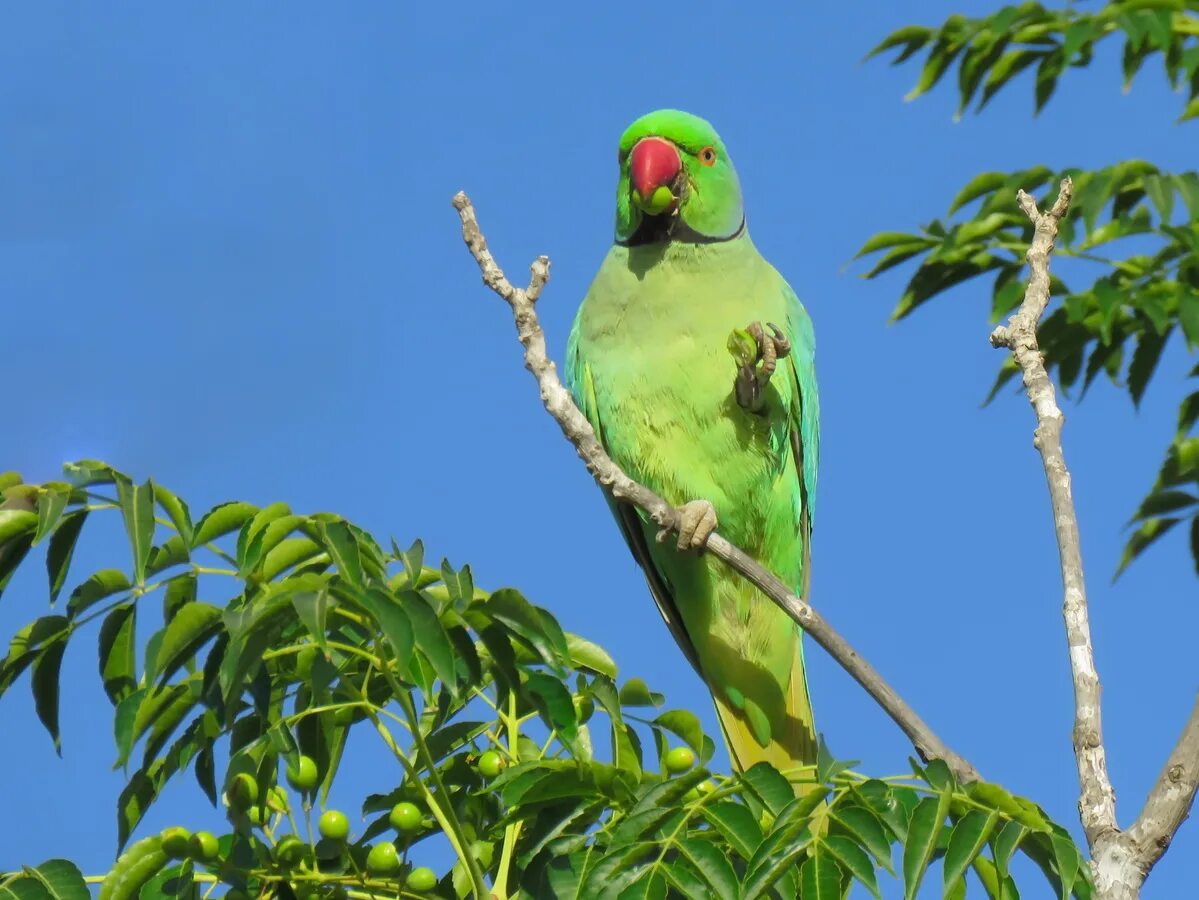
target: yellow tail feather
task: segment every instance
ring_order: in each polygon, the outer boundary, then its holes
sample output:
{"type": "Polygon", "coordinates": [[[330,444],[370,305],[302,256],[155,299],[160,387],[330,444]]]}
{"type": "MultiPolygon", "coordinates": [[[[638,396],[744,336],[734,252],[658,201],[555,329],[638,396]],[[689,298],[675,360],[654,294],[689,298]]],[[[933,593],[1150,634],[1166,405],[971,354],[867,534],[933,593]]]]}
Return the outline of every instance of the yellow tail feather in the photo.
{"type": "MultiPolygon", "coordinates": [[[[759,743],[746,716],[717,694],[713,694],[718,717],[734,768],[743,772],[759,762],[767,762],[794,781],[806,775],[810,781],[812,774],[795,772],[799,767],[816,765],[818,746],[813,714],[806,684],[802,654],[798,649],[792,668],[787,698],[786,727],[774,729],[782,731],[764,746],[759,743]]],[[[797,793],[803,795],[812,785],[796,784],[797,793]]]]}

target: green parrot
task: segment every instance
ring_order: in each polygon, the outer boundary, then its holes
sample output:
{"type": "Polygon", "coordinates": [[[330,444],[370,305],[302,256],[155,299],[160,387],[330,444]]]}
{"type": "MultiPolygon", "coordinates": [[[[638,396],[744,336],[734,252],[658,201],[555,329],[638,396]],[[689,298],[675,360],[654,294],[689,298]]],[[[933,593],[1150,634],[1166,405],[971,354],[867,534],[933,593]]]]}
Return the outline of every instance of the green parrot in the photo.
{"type": "Polygon", "coordinates": [[[812,325],[808,314],[784,279],[757,251],[747,231],[739,180],[724,144],[707,121],[679,110],[658,110],[636,120],[620,137],[615,240],[579,309],[568,343],[566,383],[610,456],[631,476],[683,510],[678,547],[656,541],[656,527],[630,506],[608,500],[671,634],[711,691],[733,764],[742,771],[763,760],[784,771],[816,762],[817,741],[803,663],[800,628],[771,600],[702,548],[714,527],[806,597],[818,454],[818,405],[812,325]]]}

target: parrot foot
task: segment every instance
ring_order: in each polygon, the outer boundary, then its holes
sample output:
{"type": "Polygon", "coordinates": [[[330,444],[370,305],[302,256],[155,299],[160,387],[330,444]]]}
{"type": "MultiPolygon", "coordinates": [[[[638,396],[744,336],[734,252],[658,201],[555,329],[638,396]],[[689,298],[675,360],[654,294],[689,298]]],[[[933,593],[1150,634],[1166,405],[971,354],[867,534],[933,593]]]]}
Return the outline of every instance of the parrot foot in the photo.
{"type": "Polygon", "coordinates": [[[764,408],[766,395],[765,390],[777,366],[777,361],[790,354],[791,344],[779,327],[773,323],[767,323],[771,333],[767,334],[761,323],[756,321],[745,328],[734,330],[728,339],[728,348],[739,366],[734,382],[734,393],[738,404],[749,412],[758,413],[764,408]]]}
{"type": "Polygon", "coordinates": [[[679,508],[679,534],[677,546],[680,551],[693,550],[701,550],[717,527],[718,523],[714,507],[708,500],[691,500],[679,508]]]}

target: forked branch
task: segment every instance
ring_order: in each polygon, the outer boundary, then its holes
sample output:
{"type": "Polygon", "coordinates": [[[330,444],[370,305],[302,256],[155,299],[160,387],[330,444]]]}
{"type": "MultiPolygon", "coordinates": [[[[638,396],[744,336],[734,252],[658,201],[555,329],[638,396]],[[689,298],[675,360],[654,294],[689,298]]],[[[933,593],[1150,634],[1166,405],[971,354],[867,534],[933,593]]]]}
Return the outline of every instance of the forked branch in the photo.
{"type": "Polygon", "coordinates": [[[1020,190],[1017,202],[1034,225],[1034,237],[1027,255],[1031,274],[1023,302],[1006,326],[998,327],[991,335],[992,345],[1009,349],[1023,376],[1023,382],[1037,421],[1033,442],[1041,457],[1051,500],[1063,586],[1063,612],[1074,691],[1073,743],[1080,784],[1079,813],[1091,855],[1097,897],[1103,900],[1129,900],[1138,896],[1144,877],[1165,851],[1191,807],[1199,780],[1199,702],[1195,707],[1133,827],[1124,833],[1118,828],[1114,792],[1107,769],[1101,718],[1101,686],[1094,658],[1077,517],[1061,440],[1064,419],[1038,345],[1036,329],[1050,299],[1049,260],[1060,224],[1070,205],[1073,184],[1068,177],[1061,181],[1058,197],[1048,212],[1041,213],[1032,197],[1020,190]]]}

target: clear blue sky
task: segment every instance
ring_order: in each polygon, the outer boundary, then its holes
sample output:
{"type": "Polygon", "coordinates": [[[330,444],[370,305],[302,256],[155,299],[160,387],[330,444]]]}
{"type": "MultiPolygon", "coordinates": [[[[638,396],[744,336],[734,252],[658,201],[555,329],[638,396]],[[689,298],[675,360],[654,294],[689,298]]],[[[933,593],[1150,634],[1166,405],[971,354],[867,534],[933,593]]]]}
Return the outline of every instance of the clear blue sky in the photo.
{"type": "MultiPolygon", "coordinates": [[[[1152,62],[1129,95],[1121,95],[1118,55],[1104,52],[1089,73],[1069,73],[1044,116],[1034,121],[1028,75],[981,116],[953,124],[951,91],[903,104],[917,70],[858,61],[890,28],[993,7],[989,1],[837,4],[579,4],[256,4],[28,4],[0,11],[0,295],[3,299],[4,467],[47,480],[64,460],[94,456],[174,488],[199,509],[231,497],[337,511],[401,543],[422,535],[431,554],[470,563],[485,586],[518,585],[571,628],[609,647],[621,666],[713,722],[706,693],[671,643],[596,489],[537,401],[503,304],[484,290],[462,247],[449,197],[469,190],[498,258],[517,279],[538,252],[553,257],[553,279],[539,309],[559,358],[577,304],[610,242],[616,137],[636,115],[667,104],[705,115],[720,129],[742,175],[753,238],[804,299],[816,323],[824,423],[812,600],[949,741],[991,778],[1039,801],[1077,833],[1069,684],[1051,520],[1026,401],[1013,393],[980,410],[1000,357],[987,345],[989,297],[983,285],[963,289],[898,327],[885,324],[903,277],[865,283],[847,263],[866,236],[938,216],[974,172],[1044,163],[1088,167],[1139,156],[1179,170],[1193,163],[1195,127],[1171,124],[1181,106],[1152,62]]],[[[1111,765],[1124,822],[1129,824],[1184,719],[1194,693],[1195,580],[1179,533],[1111,586],[1126,519],[1149,483],[1171,430],[1186,360],[1175,346],[1139,414],[1106,383],[1069,415],[1065,441],[1082,523],[1111,765]]],[[[36,721],[24,682],[2,701],[4,789],[0,869],[66,854],[95,872],[112,859],[119,774],[110,773],[111,712],[97,684],[93,639],[73,645],[66,658],[62,761],[36,721]]],[[[808,651],[818,722],[834,750],[880,775],[905,770],[908,748],[899,732],[816,647],[808,651]]],[[[1188,897],[1199,877],[1199,828],[1190,822],[1146,889],[1148,898],[1188,897]]],[[[188,778],[148,817],[145,828],[219,822],[188,778]]],[[[0,631],[7,635],[46,608],[36,567],[0,603],[0,631]]],[[[348,771],[338,793],[346,802],[394,777],[381,763],[348,771]]],[[[76,573],[112,563],[116,539],[82,547],[76,573]]]]}

